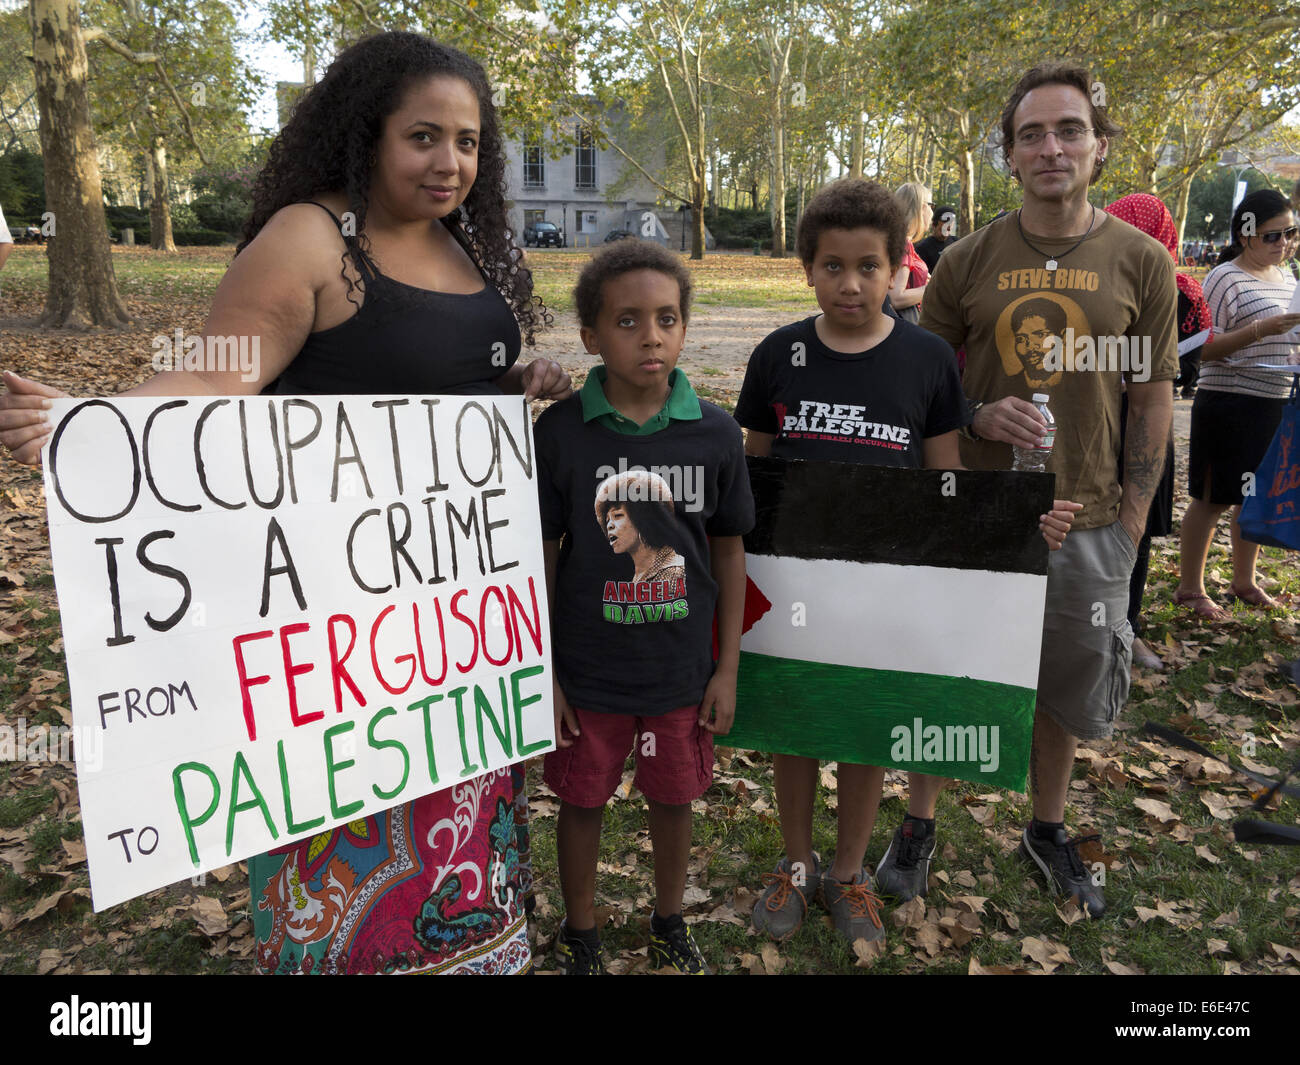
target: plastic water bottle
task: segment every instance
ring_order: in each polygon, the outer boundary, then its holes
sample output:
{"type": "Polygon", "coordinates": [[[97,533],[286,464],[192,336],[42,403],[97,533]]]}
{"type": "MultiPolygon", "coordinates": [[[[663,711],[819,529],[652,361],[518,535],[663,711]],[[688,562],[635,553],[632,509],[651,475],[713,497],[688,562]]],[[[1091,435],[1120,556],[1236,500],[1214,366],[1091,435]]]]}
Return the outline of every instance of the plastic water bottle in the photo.
{"type": "Polygon", "coordinates": [[[1044,439],[1040,446],[1032,448],[1024,448],[1013,446],[1014,463],[1012,469],[1021,472],[1046,472],[1046,465],[1053,447],[1056,427],[1054,419],[1047,405],[1049,398],[1047,394],[1035,393],[1032,397],[1032,401],[1046,423],[1043,433],[1044,439]]]}

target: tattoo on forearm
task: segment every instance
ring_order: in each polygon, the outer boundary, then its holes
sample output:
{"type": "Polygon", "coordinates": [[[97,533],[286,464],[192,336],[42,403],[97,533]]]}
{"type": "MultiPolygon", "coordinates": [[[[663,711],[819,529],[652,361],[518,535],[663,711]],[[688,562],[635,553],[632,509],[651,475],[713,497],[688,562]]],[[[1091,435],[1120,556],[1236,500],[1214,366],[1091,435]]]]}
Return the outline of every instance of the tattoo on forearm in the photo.
{"type": "Polygon", "coordinates": [[[1124,495],[1129,500],[1140,521],[1144,521],[1164,471],[1166,456],[1166,435],[1152,432],[1152,419],[1146,411],[1130,406],[1126,430],[1124,495]]]}

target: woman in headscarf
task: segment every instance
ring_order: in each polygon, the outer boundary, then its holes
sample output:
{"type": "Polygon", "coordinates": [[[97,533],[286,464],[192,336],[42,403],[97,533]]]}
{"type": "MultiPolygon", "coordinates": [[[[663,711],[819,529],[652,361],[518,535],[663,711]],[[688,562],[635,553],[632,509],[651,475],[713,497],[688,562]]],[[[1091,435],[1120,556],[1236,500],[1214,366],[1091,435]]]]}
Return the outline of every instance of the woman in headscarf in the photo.
{"type": "MultiPolygon", "coordinates": [[[[1174,471],[1175,459],[1171,424],[1165,470],[1149,511],[1146,531],[1139,545],[1131,581],[1128,617],[1134,631],[1133,661],[1144,668],[1163,670],[1163,662],[1140,637],[1141,630],[1140,611],[1148,570],[1152,536],[1167,536],[1172,532],[1174,471]]],[[[1109,204],[1104,210],[1163,243],[1177,263],[1177,230],[1168,208],[1157,196],[1146,194],[1132,194],[1109,204]]],[[[1211,316],[1199,283],[1187,274],[1179,272],[1175,274],[1178,291],[1178,338],[1180,343],[1211,328],[1211,316]]],[[[1195,365],[1199,358],[1199,347],[1179,357],[1183,366],[1195,365]]],[[[1122,406],[1121,427],[1127,422],[1127,399],[1126,395],[1122,406]]],[[[1122,459],[1119,473],[1122,482],[1124,472],[1122,459]]],[[[1179,381],[1187,380],[1185,370],[1179,381]]]]}

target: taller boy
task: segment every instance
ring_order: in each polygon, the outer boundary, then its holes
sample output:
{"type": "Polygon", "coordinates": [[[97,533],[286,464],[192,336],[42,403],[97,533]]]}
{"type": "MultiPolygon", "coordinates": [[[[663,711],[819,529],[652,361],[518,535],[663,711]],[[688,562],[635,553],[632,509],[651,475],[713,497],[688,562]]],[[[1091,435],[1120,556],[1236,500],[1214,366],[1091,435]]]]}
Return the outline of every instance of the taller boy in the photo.
{"type": "MultiPolygon", "coordinates": [[[[964,386],[974,417],[961,451],[964,465],[976,469],[1005,469],[1011,466],[1011,445],[1034,447],[1045,425],[1030,400],[1031,392],[1047,391],[1057,427],[1049,470],[1057,475],[1056,495],[1083,503],[1070,536],[1050,560],[1031,769],[1034,821],[1024,830],[1022,849],[1059,891],[1075,896],[1096,917],[1104,910],[1104,898],[1063,827],[1066,797],[1077,741],[1108,738],[1128,693],[1132,631],[1126,618],[1128,581],[1151,501],[1161,476],[1172,409],[1170,382],[1177,374],[1173,262],[1158,242],[1089,204],[1088,187],[1101,174],[1111,140],[1119,131],[1106,115],[1104,88],[1083,69],[1055,63],[1036,66],[1020,79],[1001,113],[1002,146],[1013,175],[1023,185],[1023,205],[946,250],[928,287],[920,325],[967,352],[964,386]],[[1117,479],[1122,375],[1129,395],[1123,487],[1117,479]],[[1117,353],[1128,353],[1123,370],[1108,368],[1117,353]],[[1052,329],[1048,317],[1065,321],[1064,336],[1052,329]]],[[[932,817],[923,797],[912,794],[913,814],[932,817]]]]}

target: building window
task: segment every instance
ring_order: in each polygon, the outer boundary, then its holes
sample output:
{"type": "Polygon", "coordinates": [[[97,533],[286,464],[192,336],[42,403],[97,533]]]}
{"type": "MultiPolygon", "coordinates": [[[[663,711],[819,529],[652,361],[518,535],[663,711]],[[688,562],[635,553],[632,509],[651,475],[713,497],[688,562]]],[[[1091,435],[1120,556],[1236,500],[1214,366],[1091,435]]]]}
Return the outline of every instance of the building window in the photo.
{"type": "Polygon", "coordinates": [[[580,126],[577,131],[577,137],[575,147],[575,189],[584,190],[594,190],[596,186],[596,151],[590,127],[580,126]]]}
{"type": "Polygon", "coordinates": [[[523,179],[524,187],[530,189],[541,189],[545,187],[545,162],[542,142],[540,136],[528,136],[524,138],[523,149],[523,179]]]}

